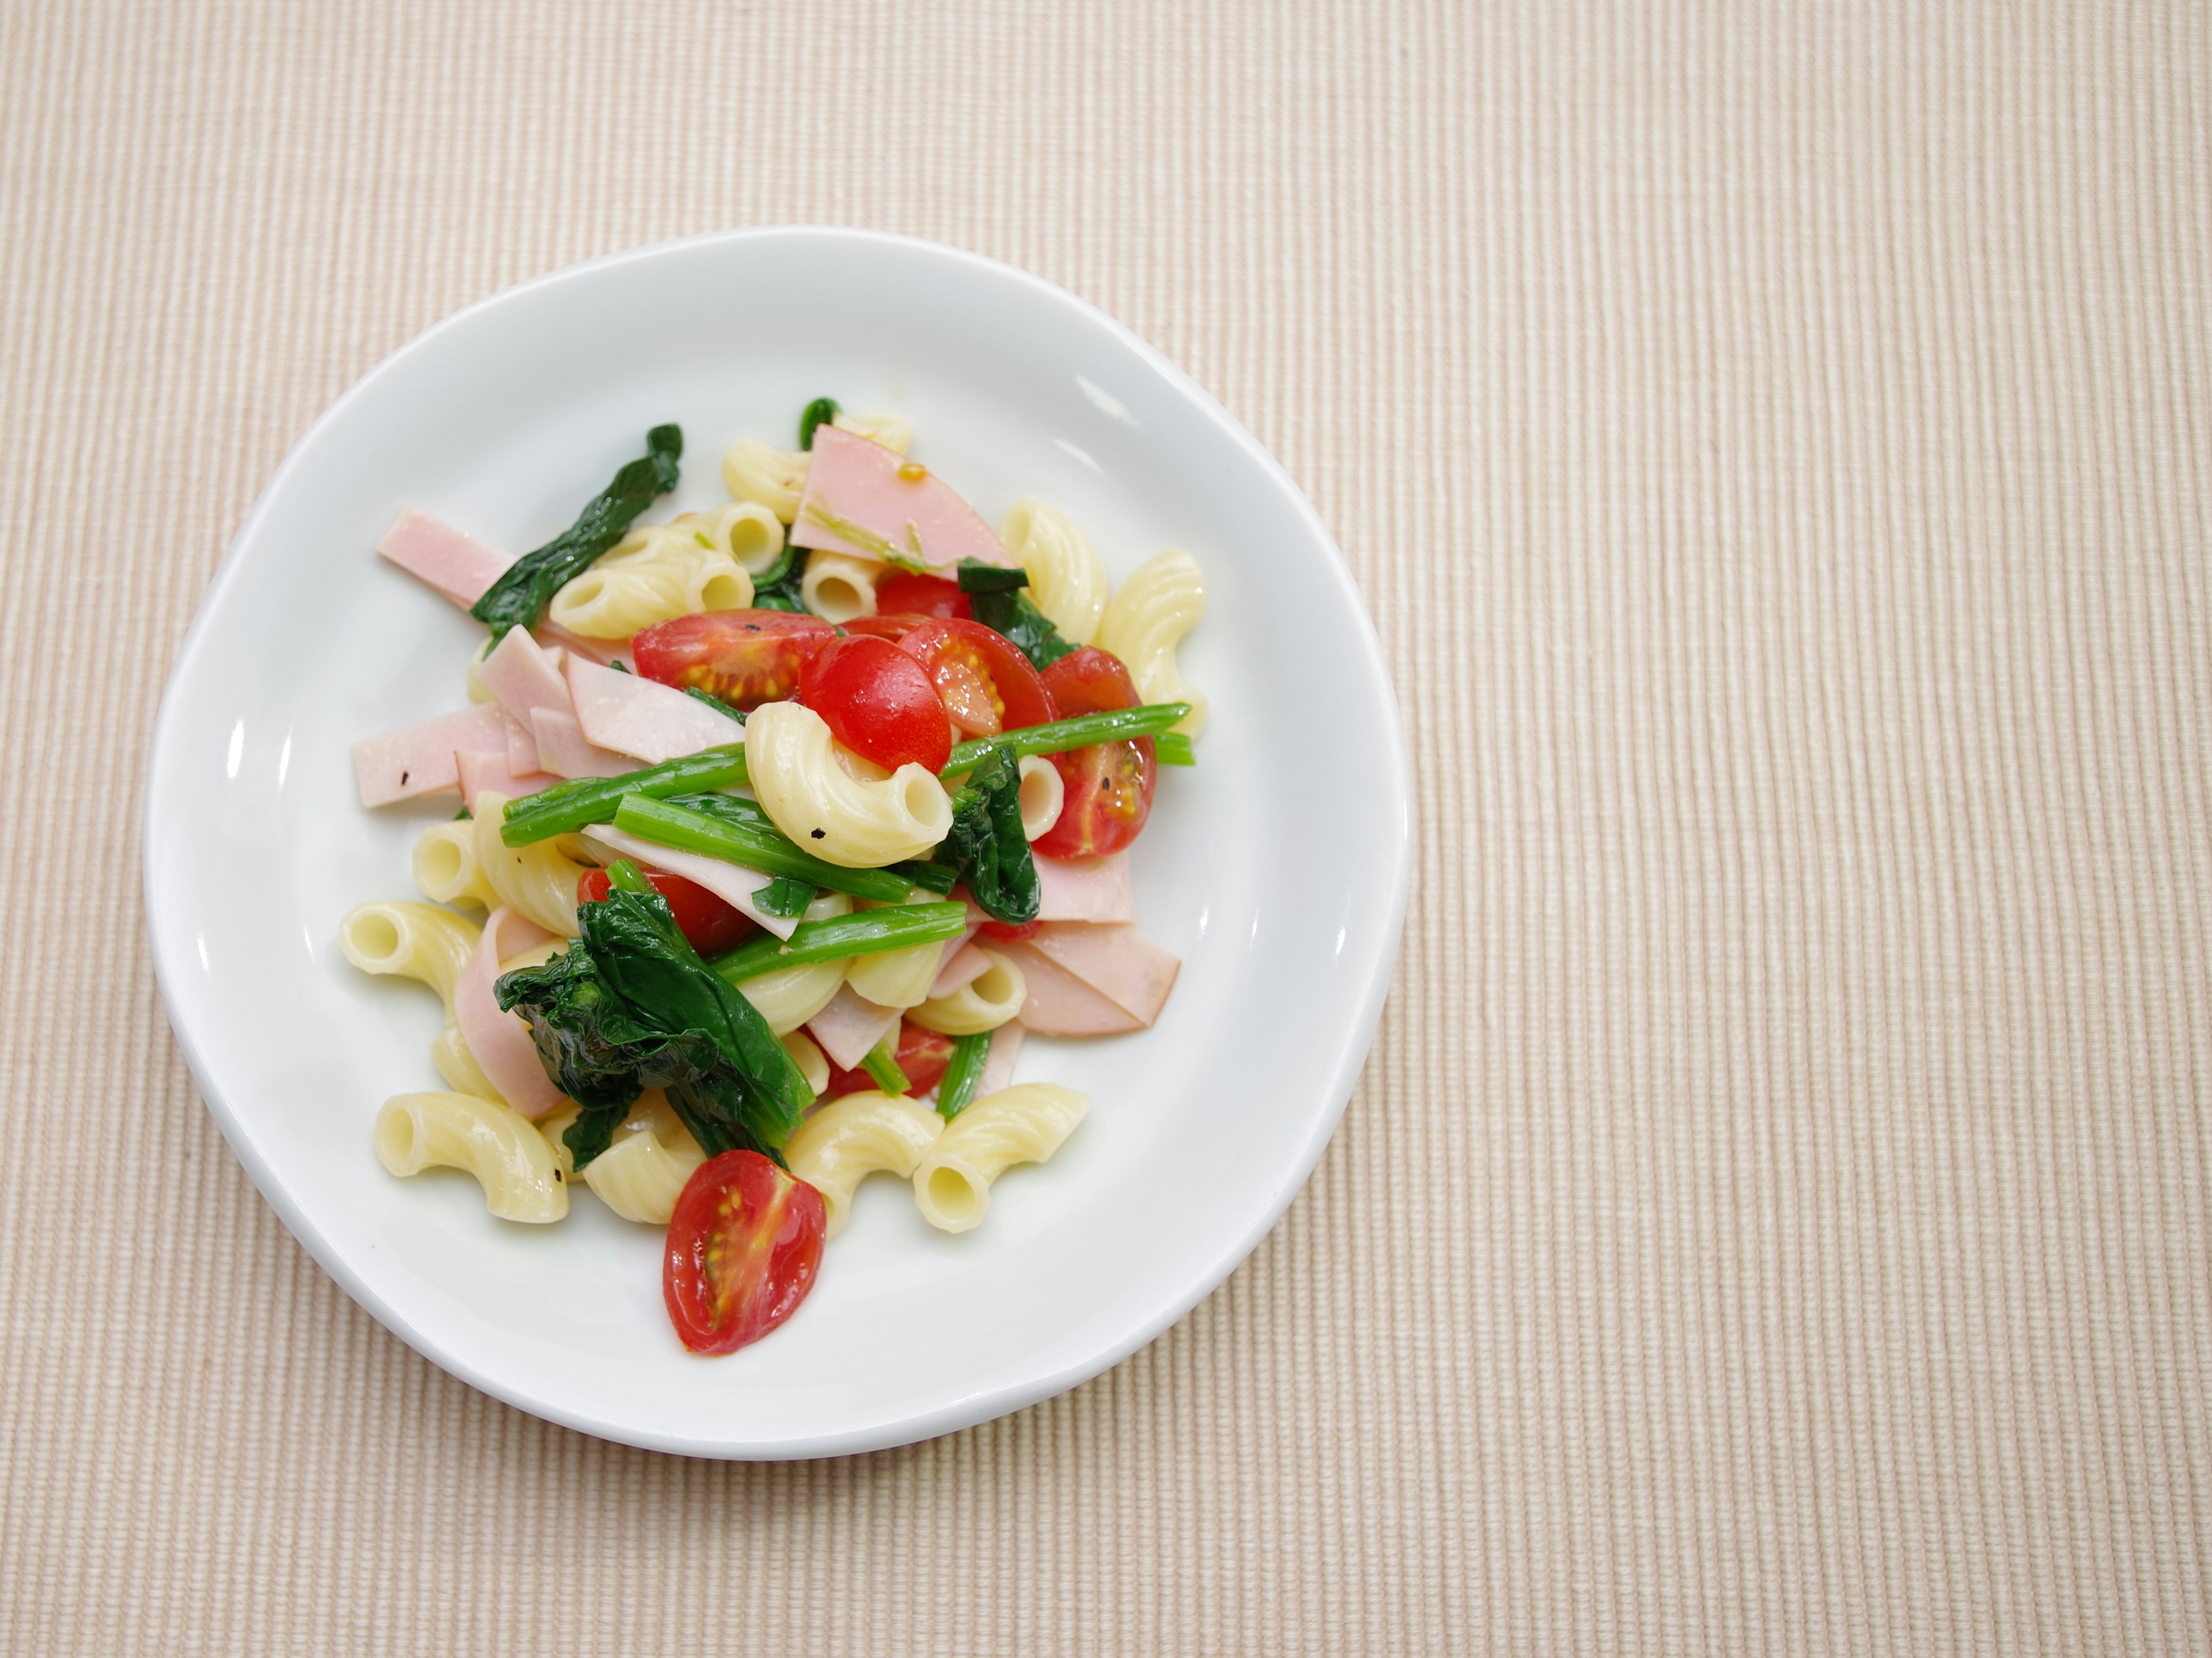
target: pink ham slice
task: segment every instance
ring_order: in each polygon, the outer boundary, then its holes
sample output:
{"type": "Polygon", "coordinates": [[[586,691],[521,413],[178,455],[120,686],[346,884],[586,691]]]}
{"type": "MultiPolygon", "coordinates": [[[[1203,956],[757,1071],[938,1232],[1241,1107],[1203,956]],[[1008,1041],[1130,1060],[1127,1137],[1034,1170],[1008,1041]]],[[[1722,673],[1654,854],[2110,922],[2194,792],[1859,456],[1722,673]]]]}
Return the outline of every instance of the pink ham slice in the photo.
{"type": "Polygon", "coordinates": [[[374,807],[417,796],[456,789],[460,782],[456,752],[505,755],[507,747],[504,716],[497,704],[483,704],[439,716],[416,725],[356,742],[352,750],[359,793],[363,805],[374,807]]]}
{"type": "Polygon", "coordinates": [[[510,769],[519,774],[533,773],[542,768],[539,752],[533,732],[529,726],[502,709],[506,735],[506,758],[510,769]]]}
{"type": "Polygon", "coordinates": [[[1179,959],[1140,933],[1133,925],[1076,922],[1048,923],[1025,941],[1030,948],[1092,987],[1147,1027],[1154,1023],[1176,981],[1180,967],[1179,959]]]}
{"type": "Polygon", "coordinates": [[[1009,562],[1004,547],[976,510],[939,478],[884,446],[827,425],[817,428],[807,483],[789,538],[794,545],[874,559],[895,558],[942,568],[967,556],[1000,565],[1009,562]]]}
{"type": "Polygon", "coordinates": [[[744,740],[744,727],[732,718],[725,717],[683,691],[569,655],[565,667],[576,717],[585,736],[593,744],[653,764],[744,740]]]}
{"type": "Polygon", "coordinates": [[[1038,919],[1047,921],[1135,922],[1133,890],[1127,853],[1071,859],[1039,856],[1035,859],[1042,896],[1038,919]]]}
{"type": "Polygon", "coordinates": [[[629,640],[594,640],[578,635],[550,622],[542,622],[533,632],[538,642],[548,653],[563,649],[604,665],[621,662],[627,667],[635,668],[629,640]]]}
{"type": "Polygon", "coordinates": [[[1001,1025],[993,1032],[985,1065],[974,1097],[979,1099],[1008,1086],[1012,1083],[1015,1065],[1026,1034],[1024,1027],[1018,1021],[1001,1025]]]}
{"type": "Polygon", "coordinates": [[[526,725],[532,712],[541,708],[564,713],[571,711],[571,694],[560,670],[560,656],[542,647],[532,635],[518,628],[510,629],[477,666],[477,677],[507,714],[526,725]]]}
{"type": "Polygon", "coordinates": [[[770,876],[730,862],[666,847],[606,825],[597,825],[586,831],[586,837],[612,854],[627,857],[652,870],[684,878],[714,893],[780,938],[789,938],[801,918],[777,916],[757,907],[756,895],[771,879],[770,876]]]}
{"type": "Polygon", "coordinates": [[[1035,1033],[1060,1035],[1099,1035],[1128,1032],[1144,1029],[1144,1023],[1103,993],[1024,943],[1009,943],[999,947],[1023,971],[1027,993],[1018,1022],[1035,1033]]]}
{"type": "Polygon", "coordinates": [[[934,999],[952,994],[969,985],[989,969],[990,963],[982,951],[970,944],[963,944],[948,956],[928,990],[928,999],[934,999]]]}
{"type": "Polygon", "coordinates": [[[606,777],[623,774],[640,768],[631,757],[593,744],[586,738],[573,714],[542,708],[533,711],[531,719],[538,764],[547,771],[565,778],[606,777]]]}
{"type": "Polygon", "coordinates": [[[378,554],[415,575],[464,610],[475,604],[514,561],[514,556],[483,544],[439,519],[411,507],[402,513],[377,546],[378,554]]]}
{"type": "Polygon", "coordinates": [[[462,752],[456,755],[459,786],[465,805],[473,814],[477,793],[487,787],[511,799],[533,793],[562,780],[554,774],[532,771],[518,776],[512,771],[507,756],[462,752]]]}
{"type": "Polygon", "coordinates": [[[899,1022],[902,1010],[883,1007],[861,997],[848,984],[841,986],[833,999],[809,1022],[807,1029],[834,1064],[842,1069],[854,1070],[899,1022]]]}
{"type": "Polygon", "coordinates": [[[499,1009],[493,989],[501,961],[550,941],[555,937],[504,907],[494,910],[485,923],[477,947],[455,984],[454,1016],[469,1048],[484,1074],[511,1107],[533,1121],[557,1108],[565,1098],[545,1073],[526,1023],[520,1015],[499,1009]]]}

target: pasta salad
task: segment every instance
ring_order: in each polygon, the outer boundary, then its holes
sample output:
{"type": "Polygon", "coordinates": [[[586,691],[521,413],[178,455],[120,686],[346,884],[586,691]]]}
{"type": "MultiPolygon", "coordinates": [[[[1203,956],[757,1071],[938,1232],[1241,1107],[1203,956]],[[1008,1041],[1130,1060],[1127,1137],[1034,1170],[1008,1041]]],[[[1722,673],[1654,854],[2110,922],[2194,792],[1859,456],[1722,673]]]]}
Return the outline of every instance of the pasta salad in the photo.
{"type": "Polygon", "coordinates": [[[1135,927],[1127,850],[1147,822],[1161,766],[1190,765],[1206,701],[1179,677],[1176,650],[1206,605],[1200,571],[1187,552],[1161,552],[1111,591],[1101,556],[1067,515],[1035,498],[1014,501],[997,529],[909,452],[912,427],[897,416],[849,415],[824,398],[802,412],[795,451],[744,437],[721,457],[727,506],[642,522],[679,478],[682,432],[662,425],[560,537],[517,558],[414,508],[400,513],[377,551],[488,626],[460,709],[354,745],[364,806],[459,794],[459,815],[424,829],[411,859],[422,898],[363,902],[341,921],[342,950],[358,969],[416,980],[442,998],[447,1019],[430,1055],[446,1089],[397,1095],[376,1115],[375,1151],[394,1176],[455,1168],[477,1178],[492,1214],[519,1223],[560,1221],[578,1182],[625,1220],[666,1229],[662,1297],[682,1344],[702,1354],[732,1351],[787,1321],[806,1297],[862,1179],[882,1171],[909,1182],[921,1217],[948,1233],[976,1227],[1006,1169],[1049,1159],[1086,1114],[1083,1094],[1015,1075],[1024,1033],[1099,1037],[1149,1028],[1172,990],[1180,963],[1135,927]]]}

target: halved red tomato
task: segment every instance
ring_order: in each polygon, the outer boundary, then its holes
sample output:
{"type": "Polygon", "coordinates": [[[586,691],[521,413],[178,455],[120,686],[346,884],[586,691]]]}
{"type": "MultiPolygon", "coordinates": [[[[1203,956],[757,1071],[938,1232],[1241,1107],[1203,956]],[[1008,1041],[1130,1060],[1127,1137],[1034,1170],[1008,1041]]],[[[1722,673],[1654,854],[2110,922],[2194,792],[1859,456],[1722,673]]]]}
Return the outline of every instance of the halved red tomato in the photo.
{"type": "Polygon", "coordinates": [[[808,659],[837,635],[833,625],[819,617],[774,610],[745,609],[684,615],[641,631],[632,641],[632,653],[641,677],[678,688],[695,688],[747,711],[763,703],[789,698],[796,691],[808,659]]]}
{"type": "Polygon", "coordinates": [[[1021,923],[1007,923],[988,918],[978,926],[979,936],[1001,941],[1017,942],[1029,938],[1036,933],[1044,923],[1040,919],[1021,923]]]}
{"type": "Polygon", "coordinates": [[[847,634],[882,638],[896,643],[901,641],[917,626],[933,618],[915,613],[892,613],[880,612],[872,616],[855,617],[840,625],[847,634]]]}
{"type": "MultiPolygon", "coordinates": [[[[1033,843],[1034,852],[1059,858],[1116,852],[1134,840],[1148,817],[1157,779],[1156,744],[1150,737],[1100,744],[1050,756],[1063,780],[1063,810],[1052,829],[1033,843]]],[[[1108,651],[1087,646],[1058,659],[1047,669],[1042,678],[1061,718],[1136,706],[1139,700],[1126,666],[1108,651]]]]}
{"type": "Polygon", "coordinates": [[[799,701],[821,716],[838,744],[889,769],[914,762],[935,773],[946,765],[952,741],[951,722],[927,671],[915,659],[883,638],[856,635],[834,641],[809,660],[802,677],[799,701]]]}
{"type": "MultiPolygon", "coordinates": [[[[909,1096],[918,1097],[939,1083],[953,1053],[953,1038],[926,1029],[909,1020],[902,1020],[896,1057],[899,1067],[908,1078],[909,1096]]],[[[875,1089],[878,1085],[865,1069],[845,1070],[833,1066],[823,1097],[827,1098],[875,1089]]]]}
{"type": "Polygon", "coordinates": [[[878,580],[876,592],[878,613],[916,615],[945,618],[971,619],[971,599],[954,580],[914,572],[894,571],[878,580]]]}
{"type": "Polygon", "coordinates": [[[693,1172],[673,1207],[664,1260],[664,1301],[681,1341],[695,1353],[726,1353],[760,1338],[789,1318],[811,1290],[818,1268],[826,1223],[826,1207],[819,1193],[755,1151],[730,1151],[708,1161],[693,1172]]]}
{"type": "Polygon", "coordinates": [[[1054,701],[1026,656],[1006,637],[970,619],[929,618],[915,626],[899,641],[899,647],[922,662],[955,726],[967,737],[978,738],[1048,722],[1055,717],[1054,701]]]}
{"type": "MultiPolygon", "coordinates": [[[[725,953],[743,941],[756,927],[751,919],[708,889],[679,876],[653,872],[645,873],[647,881],[668,903],[679,930],[702,957],[725,953]]],[[[611,884],[604,869],[586,870],[578,879],[577,902],[580,903],[605,900],[611,884]]]]}

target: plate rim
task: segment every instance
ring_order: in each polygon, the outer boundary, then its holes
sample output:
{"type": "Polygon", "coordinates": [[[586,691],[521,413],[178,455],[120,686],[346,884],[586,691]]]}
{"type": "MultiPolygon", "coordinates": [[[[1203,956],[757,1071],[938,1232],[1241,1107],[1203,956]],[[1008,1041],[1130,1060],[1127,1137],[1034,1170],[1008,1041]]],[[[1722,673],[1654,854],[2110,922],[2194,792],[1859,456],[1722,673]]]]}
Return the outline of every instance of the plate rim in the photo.
{"type": "Polygon", "coordinates": [[[895,232],[803,222],[720,230],[615,251],[511,282],[445,315],[386,353],[335,398],[290,445],[231,537],[170,663],[148,748],[140,814],[141,884],[149,954],[167,1022],[204,1105],[259,1194],[300,1247],[365,1312],[429,1363],[517,1411],[596,1438],[656,1452],[723,1461],[800,1461],[895,1448],[991,1421],[1054,1397],[1110,1370],[1179,1323],[1245,1262],[1304,1190],[1339,1126],[1370,1055],[1401,952],[1413,861],[1410,769],[1402,712],[1376,624],[1335,537],[1287,469],[1218,399],[1146,339],[1082,296],[1022,268],[951,244],[895,232]],[[1021,285],[1103,330],[1184,398],[1279,486],[1297,517],[1328,551],[1328,576],[1359,623],[1358,639],[1381,685],[1385,729],[1374,734],[1390,774],[1389,901],[1382,920],[1376,969],[1362,989],[1341,1058],[1325,1090],[1326,1104],[1281,1182],[1249,1225],[1149,1316],[1073,1363],[860,1428],[798,1442],[713,1441],[600,1420],[513,1385],[428,1338],[411,1320],[364,1281],[256,1150],[233,1105],[214,1084],[192,1033],[179,1017],[173,965],[159,924],[161,889],[156,865],[157,774],[179,714],[178,687],[198,659],[214,613],[240,577],[242,554],[320,434],[403,364],[482,313],[524,296],[620,268],[711,246],[810,242],[866,246],[933,258],[1021,285]]]}

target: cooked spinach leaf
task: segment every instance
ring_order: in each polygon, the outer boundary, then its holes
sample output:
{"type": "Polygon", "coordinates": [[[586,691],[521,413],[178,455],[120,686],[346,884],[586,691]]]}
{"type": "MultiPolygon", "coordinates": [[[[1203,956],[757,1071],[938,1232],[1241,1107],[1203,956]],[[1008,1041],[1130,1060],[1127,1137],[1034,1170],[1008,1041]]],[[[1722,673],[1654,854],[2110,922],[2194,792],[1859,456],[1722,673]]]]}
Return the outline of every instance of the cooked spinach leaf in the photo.
{"type": "Polygon", "coordinates": [[[1020,589],[1028,583],[1025,572],[963,558],[957,570],[958,585],[970,596],[973,619],[1004,635],[1018,647],[1040,671],[1077,649],[1020,589]]]}
{"type": "Polygon", "coordinates": [[[807,550],[787,544],[777,561],[755,579],[752,608],[805,613],[801,594],[801,582],[806,569],[807,550]]]}
{"type": "Polygon", "coordinates": [[[791,918],[803,915],[818,890],[811,882],[787,876],[778,876],[754,893],[752,902],[762,911],[778,917],[791,918]]]}
{"type": "Polygon", "coordinates": [[[609,870],[612,888],[606,899],[578,906],[579,942],[545,966],[505,974],[495,986],[501,1007],[523,1015],[550,1075],[585,1111],[564,1138],[580,1169],[602,1151],[625,1111],[646,1087],[660,1087],[709,1156],[731,1149],[756,1149],[775,1157],[812,1100],[811,1093],[787,1051],[749,1001],[708,969],[678,928],[668,907],[626,860],[609,870]]]}
{"type": "Polygon", "coordinates": [[[535,627],[555,592],[619,541],[639,515],[678,482],[683,441],[680,427],[668,424],[653,428],[647,435],[647,454],[623,466],[605,489],[587,504],[574,523],[559,537],[516,560],[471,608],[471,615],[490,626],[495,641],[514,627],[535,627]]]}
{"type": "Polygon", "coordinates": [[[994,746],[976,760],[965,781],[952,795],[953,828],[938,850],[937,859],[957,869],[978,906],[997,920],[1018,925],[1036,919],[1042,903],[1037,871],[1022,825],[1018,763],[1010,750],[994,746]]]}
{"type": "Polygon", "coordinates": [[[841,411],[841,405],[833,398],[823,397],[811,401],[802,411],[799,427],[799,446],[803,451],[811,451],[817,428],[823,424],[831,422],[841,411]]]}

